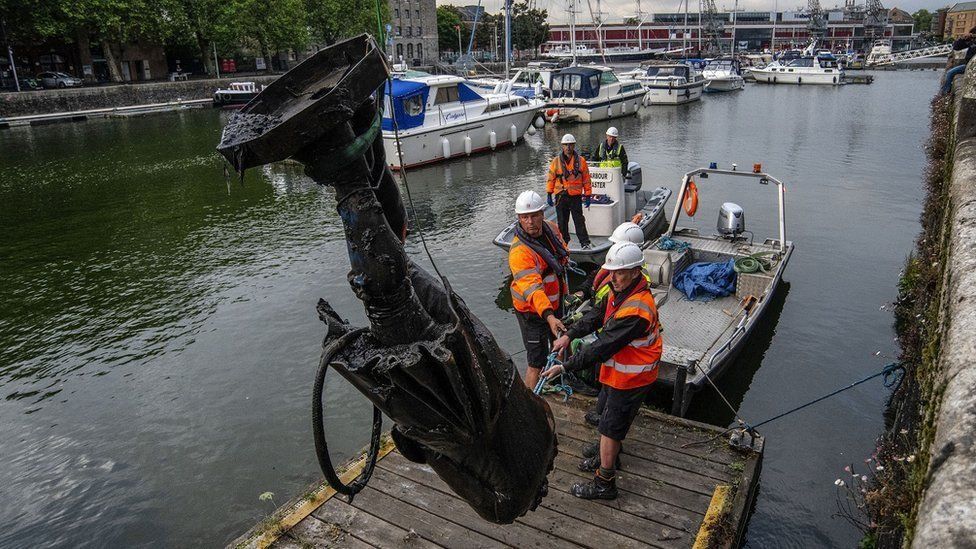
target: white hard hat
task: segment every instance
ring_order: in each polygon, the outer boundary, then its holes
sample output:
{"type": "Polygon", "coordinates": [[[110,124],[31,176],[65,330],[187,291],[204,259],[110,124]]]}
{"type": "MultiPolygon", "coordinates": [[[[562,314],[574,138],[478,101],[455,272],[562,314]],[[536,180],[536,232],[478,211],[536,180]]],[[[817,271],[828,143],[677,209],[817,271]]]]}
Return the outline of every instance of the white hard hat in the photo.
{"type": "Polygon", "coordinates": [[[546,207],[546,203],[539,194],[534,191],[528,190],[521,193],[518,197],[515,203],[515,210],[516,214],[528,214],[543,211],[546,207]]]}
{"type": "Polygon", "coordinates": [[[561,144],[575,144],[576,142],[576,138],[571,134],[568,133],[563,136],[561,140],[561,144]]]}
{"type": "Polygon", "coordinates": [[[634,268],[643,266],[644,262],[643,252],[639,246],[629,241],[614,244],[607,253],[603,269],[611,271],[634,268]]]}
{"type": "Polygon", "coordinates": [[[638,225],[632,222],[625,222],[618,226],[613,232],[608,240],[613,243],[627,242],[631,242],[639,246],[642,246],[644,242],[644,234],[638,225]]]}
{"type": "Polygon", "coordinates": [[[606,136],[616,137],[620,136],[616,127],[610,126],[606,132],[606,136]]]}

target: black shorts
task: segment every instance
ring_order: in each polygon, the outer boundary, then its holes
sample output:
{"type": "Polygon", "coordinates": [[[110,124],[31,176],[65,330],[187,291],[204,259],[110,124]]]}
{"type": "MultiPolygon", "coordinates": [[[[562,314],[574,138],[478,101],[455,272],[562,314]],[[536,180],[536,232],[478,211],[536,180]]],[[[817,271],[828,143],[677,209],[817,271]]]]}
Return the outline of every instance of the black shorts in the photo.
{"type": "Polygon", "coordinates": [[[515,311],[526,352],[527,362],[530,367],[542,368],[546,366],[548,357],[553,339],[548,323],[537,315],[515,311]]]}
{"type": "Polygon", "coordinates": [[[599,423],[598,430],[600,434],[614,440],[620,441],[624,440],[645,399],[650,391],[651,385],[625,390],[604,386],[601,391],[605,393],[604,404],[599,423]]]}

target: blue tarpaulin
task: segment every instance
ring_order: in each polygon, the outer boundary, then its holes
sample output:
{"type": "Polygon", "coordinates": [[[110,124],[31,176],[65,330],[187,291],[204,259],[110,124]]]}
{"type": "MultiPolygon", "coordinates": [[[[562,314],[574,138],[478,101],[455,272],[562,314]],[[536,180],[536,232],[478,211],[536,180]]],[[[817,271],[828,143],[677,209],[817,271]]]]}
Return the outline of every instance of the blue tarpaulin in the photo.
{"type": "MultiPolygon", "coordinates": [[[[400,130],[421,126],[424,121],[424,111],[428,96],[429,88],[426,83],[407,80],[393,79],[391,84],[387,83],[385,93],[396,117],[397,125],[400,130]]],[[[386,131],[393,131],[393,120],[388,109],[382,121],[382,129],[386,131]]]]}
{"type": "Polygon", "coordinates": [[[707,301],[719,297],[725,297],[735,292],[736,274],[734,270],[734,259],[725,262],[715,263],[698,262],[691,265],[682,271],[674,275],[672,283],[677,288],[691,300],[707,301]]]}

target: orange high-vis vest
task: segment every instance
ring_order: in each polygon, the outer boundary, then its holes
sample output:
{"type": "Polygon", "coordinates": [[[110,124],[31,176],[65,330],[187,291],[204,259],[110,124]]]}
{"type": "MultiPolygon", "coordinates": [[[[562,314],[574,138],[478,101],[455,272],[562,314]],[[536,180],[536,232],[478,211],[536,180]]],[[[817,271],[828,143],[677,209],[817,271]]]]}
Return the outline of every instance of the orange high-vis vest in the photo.
{"type": "Polygon", "coordinates": [[[546,189],[547,193],[557,194],[565,190],[570,195],[577,195],[590,196],[592,191],[590,175],[586,161],[579,154],[574,152],[568,163],[564,165],[561,152],[550,162],[546,189]]]}
{"type": "MultiPolygon", "coordinates": [[[[559,309],[561,298],[561,285],[555,272],[550,269],[542,257],[529,247],[520,241],[516,235],[513,239],[509,254],[509,264],[513,277],[510,289],[514,306],[517,311],[525,313],[532,313],[542,316],[547,309],[551,309],[555,314],[559,309]]],[[[553,233],[559,235],[558,229],[551,223],[546,222],[553,226],[553,233]]],[[[560,238],[554,245],[565,246],[560,238]]]]}
{"type": "Polygon", "coordinates": [[[643,336],[632,341],[601,365],[599,381],[604,384],[617,389],[625,390],[650,385],[658,378],[658,362],[662,354],[662,346],[657,312],[653,298],[646,284],[642,280],[640,288],[627,298],[615,309],[613,305],[613,296],[608,296],[604,324],[611,318],[621,318],[629,316],[639,316],[649,321],[648,332],[643,336]]]}

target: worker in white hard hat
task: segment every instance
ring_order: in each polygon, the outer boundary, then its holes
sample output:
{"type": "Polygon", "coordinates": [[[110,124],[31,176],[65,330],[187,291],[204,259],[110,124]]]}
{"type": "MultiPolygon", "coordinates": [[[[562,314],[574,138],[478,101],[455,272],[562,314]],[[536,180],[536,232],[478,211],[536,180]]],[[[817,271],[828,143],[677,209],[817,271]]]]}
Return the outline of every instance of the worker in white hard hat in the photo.
{"type": "Polygon", "coordinates": [[[558,227],[564,241],[568,244],[570,240],[569,225],[569,217],[572,216],[574,227],[583,249],[590,249],[590,239],[586,229],[583,206],[589,209],[592,191],[590,175],[587,163],[575,150],[576,140],[573,135],[566,133],[561,140],[561,152],[550,163],[546,187],[548,203],[556,207],[558,227]]]}
{"type": "Polygon", "coordinates": [[[628,160],[626,152],[623,146],[619,141],[619,133],[616,127],[610,126],[606,132],[606,139],[600,143],[592,159],[595,162],[600,162],[599,167],[620,167],[622,177],[626,178],[628,174],[628,160]]]}
{"type": "Polygon", "coordinates": [[[527,368],[524,382],[533,389],[538,381],[541,368],[546,365],[552,341],[564,331],[565,327],[561,321],[563,298],[569,291],[565,286],[565,269],[569,259],[569,253],[555,226],[543,218],[547,204],[537,192],[525,191],[516,199],[515,210],[517,217],[516,231],[509,253],[509,264],[512,275],[511,294],[527,357],[527,368]]]}
{"type": "Polygon", "coordinates": [[[605,403],[598,427],[600,441],[583,447],[584,458],[579,465],[579,470],[596,472],[593,482],[574,484],[570,491],[573,495],[585,499],[613,499],[617,497],[615,474],[620,465],[619,453],[630,427],[658,374],[658,364],[662,350],[657,310],[647,282],[641,272],[644,263],[643,252],[639,246],[631,242],[622,242],[613,245],[608,252],[603,268],[611,272],[611,293],[600,305],[592,308],[553,344],[553,350],[562,353],[573,339],[596,333],[596,341],[582,347],[563,364],[556,364],[541,373],[548,379],[562,373],[583,370],[600,364],[600,381],[605,387],[605,403]]]}

